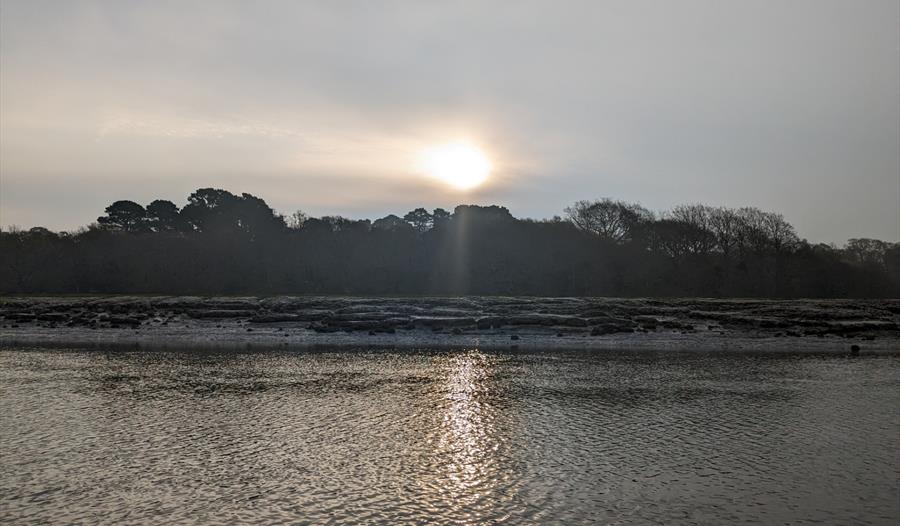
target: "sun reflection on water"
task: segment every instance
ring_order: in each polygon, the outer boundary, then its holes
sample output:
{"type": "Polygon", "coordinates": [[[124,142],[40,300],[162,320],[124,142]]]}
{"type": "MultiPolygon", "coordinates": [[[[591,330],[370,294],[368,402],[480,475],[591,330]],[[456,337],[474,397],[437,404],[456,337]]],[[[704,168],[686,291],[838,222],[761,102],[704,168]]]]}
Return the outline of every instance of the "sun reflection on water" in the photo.
{"type": "Polygon", "coordinates": [[[500,443],[497,439],[494,427],[494,409],[489,396],[490,382],[493,369],[492,359],[476,349],[452,357],[448,366],[448,374],[445,389],[445,408],[438,448],[442,458],[442,475],[447,482],[446,495],[455,507],[461,507],[486,504],[485,499],[491,499],[493,486],[498,482],[497,477],[498,466],[497,455],[500,443]]]}

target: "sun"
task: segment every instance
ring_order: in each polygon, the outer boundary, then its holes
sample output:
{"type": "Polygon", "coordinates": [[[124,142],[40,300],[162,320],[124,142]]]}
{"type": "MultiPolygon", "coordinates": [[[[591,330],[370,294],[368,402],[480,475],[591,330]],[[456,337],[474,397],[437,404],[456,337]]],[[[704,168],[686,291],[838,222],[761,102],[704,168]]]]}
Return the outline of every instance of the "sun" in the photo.
{"type": "Polygon", "coordinates": [[[461,190],[467,190],[482,184],[488,177],[492,169],[491,162],[483,151],[466,141],[457,141],[428,148],[421,153],[419,161],[419,169],[429,176],[440,180],[461,190]]]}

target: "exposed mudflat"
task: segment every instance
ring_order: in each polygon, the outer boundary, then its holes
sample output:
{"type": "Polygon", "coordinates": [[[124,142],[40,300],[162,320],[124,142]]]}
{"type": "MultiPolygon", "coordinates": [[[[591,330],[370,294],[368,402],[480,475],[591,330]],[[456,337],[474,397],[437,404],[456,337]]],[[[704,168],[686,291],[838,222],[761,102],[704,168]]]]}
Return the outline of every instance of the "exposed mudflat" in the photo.
{"type": "Polygon", "coordinates": [[[398,347],[427,347],[618,348],[725,350],[825,350],[848,351],[855,345],[863,351],[900,351],[900,300],[783,300],[703,299],[529,298],[521,297],[390,298],[318,297],[167,297],[117,296],[109,297],[0,297],[0,344],[74,344],[107,343],[167,345],[364,345],[398,347]]]}

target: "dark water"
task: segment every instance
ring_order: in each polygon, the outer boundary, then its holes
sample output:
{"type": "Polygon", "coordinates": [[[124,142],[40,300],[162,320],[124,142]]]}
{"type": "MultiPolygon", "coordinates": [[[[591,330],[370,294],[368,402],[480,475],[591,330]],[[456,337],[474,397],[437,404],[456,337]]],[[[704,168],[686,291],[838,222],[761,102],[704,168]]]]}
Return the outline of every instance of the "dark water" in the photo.
{"type": "Polygon", "coordinates": [[[565,352],[526,353],[442,352],[276,352],[48,351],[0,350],[0,519],[2,523],[166,524],[385,523],[421,522],[467,524],[494,523],[722,524],[763,523],[897,524],[900,513],[900,357],[834,355],[565,352]]]}

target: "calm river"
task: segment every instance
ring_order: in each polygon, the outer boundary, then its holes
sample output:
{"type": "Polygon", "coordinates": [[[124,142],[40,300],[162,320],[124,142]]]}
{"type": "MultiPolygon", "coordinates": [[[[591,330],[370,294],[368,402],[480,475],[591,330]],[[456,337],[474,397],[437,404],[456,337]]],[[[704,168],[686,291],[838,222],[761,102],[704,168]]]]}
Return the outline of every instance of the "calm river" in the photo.
{"type": "Polygon", "coordinates": [[[900,512],[900,356],[614,352],[247,351],[49,350],[0,349],[0,524],[205,524],[406,523],[724,524],[763,523],[898,524],[900,512]]]}

